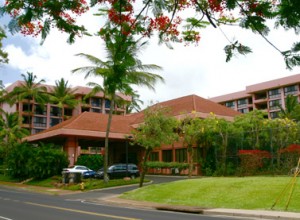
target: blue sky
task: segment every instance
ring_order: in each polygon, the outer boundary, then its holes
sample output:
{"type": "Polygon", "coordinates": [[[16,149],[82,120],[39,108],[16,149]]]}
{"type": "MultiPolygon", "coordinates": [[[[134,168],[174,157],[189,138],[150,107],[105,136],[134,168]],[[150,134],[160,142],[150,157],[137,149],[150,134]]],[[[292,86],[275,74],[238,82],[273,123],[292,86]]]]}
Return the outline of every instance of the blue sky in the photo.
{"type": "MultiPolygon", "coordinates": [[[[284,60],[279,53],[268,44],[259,36],[236,27],[223,27],[222,31],[218,29],[208,28],[201,32],[201,39],[198,46],[173,45],[175,49],[171,50],[163,45],[158,45],[156,38],[151,39],[147,48],[139,55],[144,64],[156,64],[164,68],[162,72],[156,72],[163,76],[166,82],[158,84],[155,93],[144,88],[136,88],[146,106],[152,102],[159,102],[187,95],[194,94],[207,98],[243,90],[246,86],[291,75],[300,73],[300,68],[296,68],[290,71],[285,68],[284,60]],[[253,53],[246,56],[235,57],[230,63],[225,62],[224,46],[228,43],[222,32],[231,40],[236,39],[252,48],[253,53]]],[[[101,84],[101,78],[85,80],[83,75],[72,75],[70,70],[89,64],[74,54],[83,53],[91,54],[105,60],[105,52],[102,40],[95,36],[77,39],[75,45],[66,44],[67,36],[53,29],[44,44],[40,46],[40,37],[34,38],[18,34],[12,35],[7,32],[8,38],[4,40],[4,48],[9,54],[10,64],[0,67],[0,79],[7,85],[21,78],[21,73],[32,72],[40,79],[45,79],[47,83],[53,85],[55,81],[63,77],[73,86],[80,85],[85,86],[88,81],[95,81],[101,84]]],[[[271,32],[268,38],[283,51],[289,49],[290,45],[298,39],[294,33],[278,30],[271,32]]],[[[102,21],[90,13],[81,17],[78,23],[85,24],[90,32],[94,33],[100,28],[102,21]]],[[[1,26],[7,23],[7,17],[0,19],[1,26]]]]}

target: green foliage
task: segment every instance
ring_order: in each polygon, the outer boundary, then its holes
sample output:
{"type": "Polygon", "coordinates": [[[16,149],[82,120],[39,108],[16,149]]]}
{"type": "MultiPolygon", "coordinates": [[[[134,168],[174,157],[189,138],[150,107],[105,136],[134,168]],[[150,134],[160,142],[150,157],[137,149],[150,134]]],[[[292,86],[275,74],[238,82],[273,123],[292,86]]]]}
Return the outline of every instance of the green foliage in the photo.
{"type": "Polygon", "coordinates": [[[235,41],[235,42],[229,45],[225,46],[224,50],[226,55],[226,62],[230,61],[234,54],[235,55],[237,53],[244,55],[249,54],[247,53],[252,53],[252,50],[247,46],[242,45],[242,44],[237,41],[235,41]]]}
{"type": "MultiPolygon", "coordinates": [[[[291,181],[290,177],[261,177],[249,177],[237,178],[233,177],[223,178],[209,178],[191,179],[162,184],[155,184],[123,194],[121,198],[141,201],[158,202],[156,203],[175,205],[182,205],[215,208],[251,209],[256,210],[269,210],[271,205],[278,197],[280,193],[287,185],[291,181]]],[[[297,184],[292,196],[288,211],[300,212],[300,191],[297,184]]],[[[285,210],[286,204],[289,194],[290,193],[286,193],[274,208],[276,210],[285,210]]]]}
{"type": "Polygon", "coordinates": [[[5,164],[9,171],[11,171],[7,174],[15,178],[24,179],[34,177],[32,178],[41,179],[46,178],[55,175],[60,175],[63,168],[67,166],[69,162],[65,153],[60,149],[55,148],[54,144],[40,144],[40,146],[35,146],[25,142],[23,143],[17,144],[11,148],[5,160],[5,164]]]}
{"type": "Polygon", "coordinates": [[[187,163],[171,162],[167,162],[153,161],[149,161],[146,163],[148,168],[178,168],[179,170],[183,170],[188,168],[189,166],[189,164],[187,163]]]}
{"type": "Polygon", "coordinates": [[[4,51],[2,49],[3,46],[2,41],[5,37],[6,38],[5,32],[1,26],[0,27],[0,66],[2,62],[3,63],[8,63],[9,59],[8,58],[8,54],[4,51]]]}
{"type": "Polygon", "coordinates": [[[96,154],[94,155],[80,155],[77,160],[76,164],[78,165],[82,165],[86,166],[91,169],[96,171],[103,167],[103,156],[101,155],[96,154]]]}

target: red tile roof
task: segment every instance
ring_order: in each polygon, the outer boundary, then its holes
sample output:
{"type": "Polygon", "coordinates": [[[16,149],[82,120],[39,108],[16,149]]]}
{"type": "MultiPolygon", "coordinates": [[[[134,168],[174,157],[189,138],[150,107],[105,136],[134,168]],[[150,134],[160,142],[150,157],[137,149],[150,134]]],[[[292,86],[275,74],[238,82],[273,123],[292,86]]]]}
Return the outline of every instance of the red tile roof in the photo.
{"type": "MultiPolygon", "coordinates": [[[[41,139],[62,135],[74,135],[79,136],[104,138],[108,119],[108,114],[102,114],[89,112],[85,112],[44,131],[26,138],[29,141],[35,141],[41,139]]],[[[230,120],[232,120],[234,116],[242,114],[231,109],[195,95],[191,95],[159,103],[151,107],[152,108],[159,106],[165,107],[170,109],[171,115],[180,118],[190,115],[194,117],[199,117],[203,118],[207,117],[210,113],[214,113],[217,117],[221,117],[230,120]]],[[[131,130],[139,124],[143,122],[144,112],[127,115],[113,115],[110,131],[110,138],[123,139],[125,135],[129,135],[131,130]]]]}

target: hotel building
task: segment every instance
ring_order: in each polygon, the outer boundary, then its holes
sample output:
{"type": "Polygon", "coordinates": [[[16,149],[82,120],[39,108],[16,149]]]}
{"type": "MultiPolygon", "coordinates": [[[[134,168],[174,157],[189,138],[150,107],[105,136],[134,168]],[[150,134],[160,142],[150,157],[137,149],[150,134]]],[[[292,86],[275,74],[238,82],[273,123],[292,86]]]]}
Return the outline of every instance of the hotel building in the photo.
{"type": "Polygon", "coordinates": [[[245,90],[237,92],[210,98],[211,101],[215,102],[242,113],[246,113],[254,110],[255,109],[266,111],[268,113],[268,117],[272,119],[277,118],[280,111],[279,104],[285,109],[285,98],[289,95],[293,95],[297,97],[299,103],[300,89],[300,74],[290,76],[286,77],[269,81],[247,86],[245,90]]]}

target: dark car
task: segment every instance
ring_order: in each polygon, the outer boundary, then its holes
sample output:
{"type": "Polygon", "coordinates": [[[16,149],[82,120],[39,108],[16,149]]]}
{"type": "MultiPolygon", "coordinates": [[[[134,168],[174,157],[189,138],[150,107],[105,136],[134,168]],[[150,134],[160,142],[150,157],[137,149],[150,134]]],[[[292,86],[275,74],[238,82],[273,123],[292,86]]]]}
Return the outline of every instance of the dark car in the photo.
{"type": "Polygon", "coordinates": [[[83,171],[82,177],[85,178],[95,178],[97,174],[94,170],[89,170],[84,172],[83,171]]]}
{"type": "MultiPolygon", "coordinates": [[[[132,179],[133,179],[140,176],[140,173],[138,169],[137,165],[133,164],[128,164],[128,169],[126,164],[115,164],[110,166],[109,166],[107,171],[108,177],[109,179],[120,178],[129,177],[132,179]]],[[[94,176],[98,178],[103,178],[104,172],[102,167],[100,170],[98,170],[96,175],[94,176]]]]}

